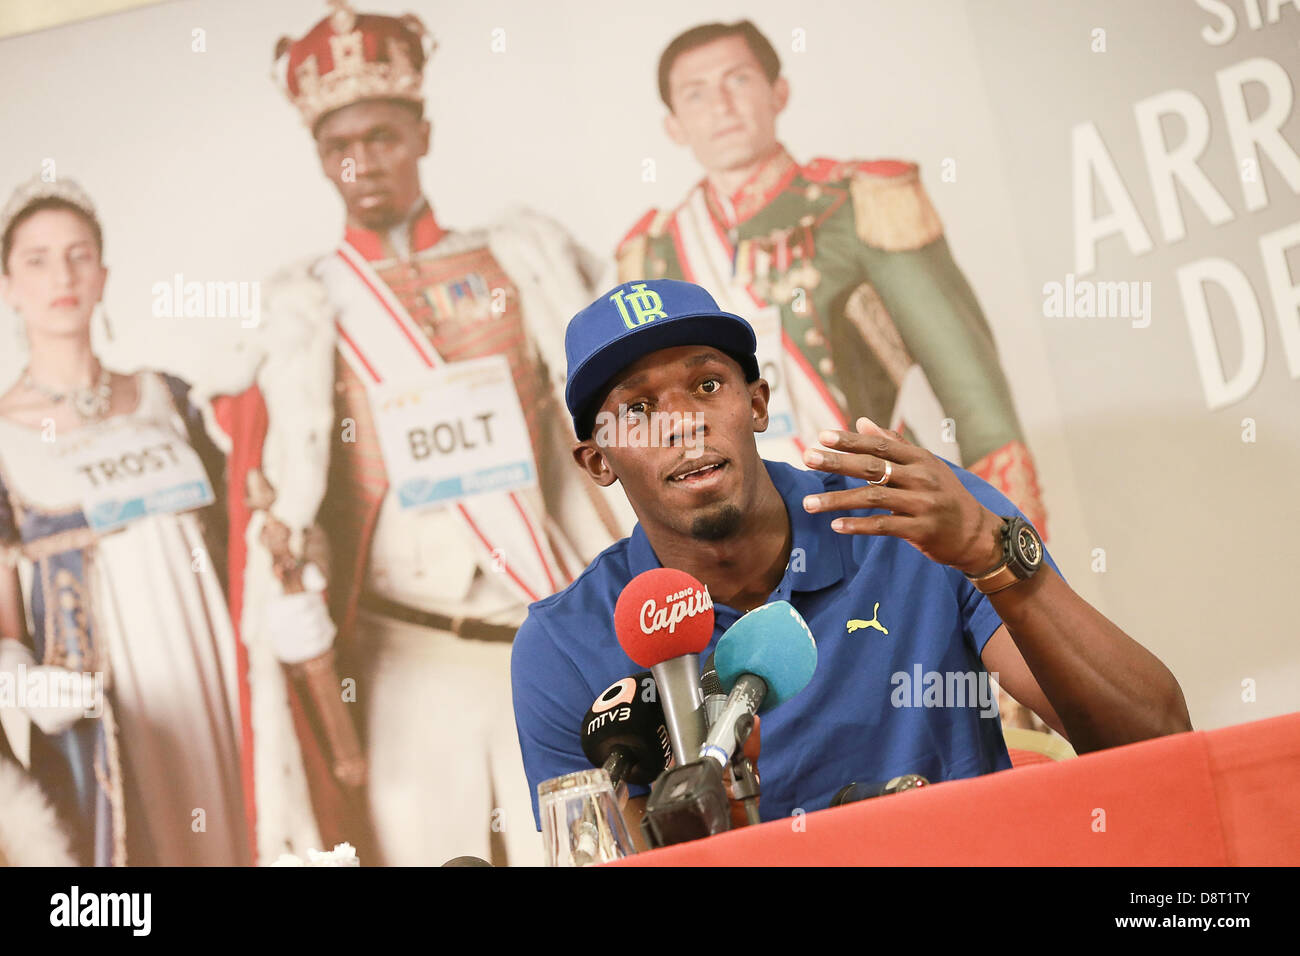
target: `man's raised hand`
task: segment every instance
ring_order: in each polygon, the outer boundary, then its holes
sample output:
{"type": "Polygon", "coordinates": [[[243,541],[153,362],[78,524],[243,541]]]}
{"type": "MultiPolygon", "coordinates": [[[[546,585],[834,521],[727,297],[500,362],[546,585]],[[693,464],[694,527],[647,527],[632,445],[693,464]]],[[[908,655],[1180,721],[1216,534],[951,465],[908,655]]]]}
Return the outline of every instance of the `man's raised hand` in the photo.
{"type": "Polygon", "coordinates": [[[820,432],[819,439],[829,450],[807,449],[803,460],[810,468],[861,479],[877,484],[805,497],[804,508],[811,513],[880,508],[890,513],[860,517],[840,516],[831,521],[834,531],[849,534],[888,535],[905,539],[933,561],[954,567],[971,576],[993,569],[1002,557],[1001,536],[1002,520],[977,501],[948,466],[936,456],[863,417],[858,419],[856,432],[829,430],[820,432]]]}

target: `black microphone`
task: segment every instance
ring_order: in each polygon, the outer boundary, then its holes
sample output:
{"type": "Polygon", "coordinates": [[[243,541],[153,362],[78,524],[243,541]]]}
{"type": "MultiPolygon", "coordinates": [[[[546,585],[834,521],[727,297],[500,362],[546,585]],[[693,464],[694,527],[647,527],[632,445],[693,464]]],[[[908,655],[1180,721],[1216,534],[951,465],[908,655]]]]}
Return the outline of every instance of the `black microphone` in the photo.
{"type": "Polygon", "coordinates": [[[580,733],[583,752],[592,764],[607,771],[616,788],[620,782],[648,786],[672,761],[672,747],[662,706],[658,698],[656,682],[649,671],[618,680],[598,696],[583,718],[580,733]]]}
{"type": "Polygon", "coordinates": [[[924,777],[916,774],[903,774],[883,783],[850,783],[837,792],[830,802],[829,807],[836,807],[850,803],[928,786],[930,782],[924,777]]]}

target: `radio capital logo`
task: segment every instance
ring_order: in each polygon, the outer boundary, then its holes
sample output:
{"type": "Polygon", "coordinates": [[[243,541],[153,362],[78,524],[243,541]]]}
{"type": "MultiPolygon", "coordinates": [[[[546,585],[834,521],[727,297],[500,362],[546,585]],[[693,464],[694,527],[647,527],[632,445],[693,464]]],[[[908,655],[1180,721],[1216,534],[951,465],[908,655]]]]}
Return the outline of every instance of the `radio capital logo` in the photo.
{"type": "Polygon", "coordinates": [[[648,599],[642,606],[639,617],[639,624],[643,634],[650,635],[662,629],[673,634],[677,625],[688,618],[712,609],[713,603],[706,584],[701,590],[689,588],[667,596],[661,606],[654,598],[648,599]]]}

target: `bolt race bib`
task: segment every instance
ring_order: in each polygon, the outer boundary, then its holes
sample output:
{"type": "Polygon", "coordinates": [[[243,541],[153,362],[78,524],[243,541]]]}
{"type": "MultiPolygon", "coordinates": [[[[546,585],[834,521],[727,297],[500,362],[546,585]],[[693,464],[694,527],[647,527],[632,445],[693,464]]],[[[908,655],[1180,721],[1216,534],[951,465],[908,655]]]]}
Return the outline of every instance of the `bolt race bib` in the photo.
{"type": "Polygon", "coordinates": [[[784,347],[782,339],[782,322],[779,307],[769,306],[761,309],[753,309],[747,317],[755,332],[757,342],[756,355],[759,364],[760,374],[768,383],[770,388],[769,411],[769,422],[767,430],[754,436],[760,441],[768,439],[788,438],[796,433],[794,409],[784,371],[784,347]]]}
{"type": "Polygon", "coordinates": [[[423,372],[404,383],[370,384],[371,403],[388,478],[403,511],[450,503],[481,493],[515,490],[537,486],[537,478],[528,431],[506,356],[498,355],[458,362],[423,372]]]}
{"type": "Polygon", "coordinates": [[[158,426],[120,419],[114,426],[77,442],[66,458],[81,494],[83,508],[89,526],[96,531],[110,531],[147,515],[184,512],[212,504],[216,497],[197,453],[175,433],[158,426]]]}

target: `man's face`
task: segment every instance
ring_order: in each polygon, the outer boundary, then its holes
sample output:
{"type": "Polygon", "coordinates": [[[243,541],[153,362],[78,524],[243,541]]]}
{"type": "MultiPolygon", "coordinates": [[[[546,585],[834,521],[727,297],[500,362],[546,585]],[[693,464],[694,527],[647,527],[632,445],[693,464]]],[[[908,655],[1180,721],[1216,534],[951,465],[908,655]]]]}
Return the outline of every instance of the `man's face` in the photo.
{"type": "Polygon", "coordinates": [[[776,146],[776,118],[788,101],[788,87],[783,77],[769,83],[757,59],[742,36],[726,36],[694,48],[677,57],[669,72],[669,99],[672,111],[665,121],[665,129],[676,144],[688,146],[708,172],[721,172],[748,166],[769,153],[776,146]]]}
{"type": "Polygon", "coordinates": [[[694,430],[676,429],[676,440],[648,445],[633,441],[600,445],[595,437],[575,447],[575,458],[603,486],[618,479],[642,524],[700,540],[723,540],[737,532],[747,510],[757,498],[762,466],[753,434],[767,427],[768,385],[762,380],[747,384],[741,367],[721,351],[707,346],[681,346],[653,352],[620,372],[599,411],[605,421],[620,415],[628,421],[627,436],[638,434],[631,424],[638,419],[650,426],[642,433],[658,434],[653,416],[673,416],[694,430]]]}
{"type": "Polygon", "coordinates": [[[377,231],[388,230],[402,221],[421,194],[417,161],[428,153],[430,129],[427,121],[417,119],[412,108],[391,100],[374,100],[356,103],[328,114],[318,125],[315,136],[323,171],[335,186],[346,205],[349,223],[377,231]]]}

